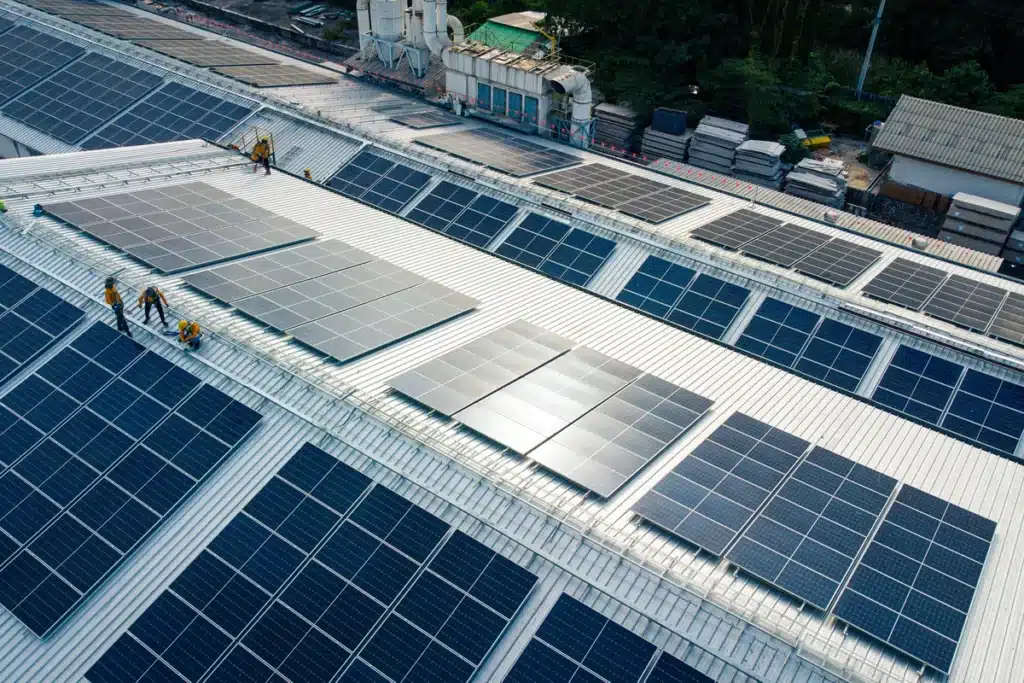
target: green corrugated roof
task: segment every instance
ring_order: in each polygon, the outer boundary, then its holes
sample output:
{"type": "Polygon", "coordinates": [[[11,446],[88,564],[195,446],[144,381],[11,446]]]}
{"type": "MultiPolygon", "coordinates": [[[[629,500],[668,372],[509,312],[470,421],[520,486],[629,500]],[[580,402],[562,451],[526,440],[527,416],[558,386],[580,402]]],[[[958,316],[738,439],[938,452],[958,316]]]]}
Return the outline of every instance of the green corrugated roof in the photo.
{"type": "Polygon", "coordinates": [[[531,31],[488,21],[470,34],[469,39],[481,42],[492,47],[517,52],[521,52],[538,40],[544,40],[539,31],[531,31]]]}

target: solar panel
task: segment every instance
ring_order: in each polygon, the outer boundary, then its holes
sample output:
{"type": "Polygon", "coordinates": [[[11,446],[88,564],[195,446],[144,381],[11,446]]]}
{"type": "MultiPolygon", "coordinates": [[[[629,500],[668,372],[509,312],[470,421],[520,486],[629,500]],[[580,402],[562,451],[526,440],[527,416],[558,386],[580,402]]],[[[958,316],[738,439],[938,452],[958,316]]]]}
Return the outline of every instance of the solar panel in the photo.
{"type": "Polygon", "coordinates": [[[261,64],[277,64],[275,60],[267,55],[236,47],[225,43],[210,41],[148,40],[135,40],[135,44],[175,58],[188,63],[203,67],[252,65],[261,64]]]}
{"type": "Polygon", "coordinates": [[[968,329],[984,333],[987,329],[1008,292],[1004,289],[988,285],[954,274],[940,286],[933,296],[924,306],[925,313],[968,329]]]}
{"type": "Polygon", "coordinates": [[[434,190],[409,211],[406,217],[410,220],[469,244],[484,248],[505,228],[515,215],[517,210],[515,206],[442,180],[434,190]]]}
{"type": "Polygon", "coordinates": [[[113,332],[99,324],[2,399],[5,407],[50,436],[18,458],[0,480],[5,492],[0,521],[5,556],[0,574],[0,602],[36,634],[43,637],[75,609],[196,488],[258,424],[262,416],[153,353],[142,354],[142,347],[109,340],[113,332]],[[100,364],[119,360],[121,355],[138,360],[111,371],[100,364]],[[85,358],[88,352],[105,354],[85,358]]]}
{"type": "Polygon", "coordinates": [[[881,345],[881,337],[833,320],[825,319],[814,333],[794,367],[797,371],[828,385],[838,387],[852,393],[856,390],[881,345]]]}
{"type": "Polygon", "coordinates": [[[674,657],[663,652],[652,670],[645,683],[714,683],[714,679],[700,672],[674,657]]]}
{"type": "Polygon", "coordinates": [[[526,454],[606,400],[641,374],[637,369],[585,347],[578,347],[453,415],[455,419],[477,432],[522,454],[526,454]]]}
{"type": "Polygon", "coordinates": [[[348,361],[402,340],[473,310],[480,302],[434,282],[425,282],[346,311],[337,313],[290,329],[289,333],[296,339],[340,361],[348,361]]]}
{"type": "Polygon", "coordinates": [[[415,170],[405,165],[388,160],[371,151],[363,151],[338,171],[326,184],[347,196],[394,213],[401,211],[431,179],[430,175],[415,170]]]}
{"type": "Polygon", "coordinates": [[[865,295],[902,306],[914,310],[920,310],[926,302],[946,278],[947,274],[943,271],[901,258],[897,258],[878,275],[864,286],[862,291],[865,295]]]}
{"type": "Polygon", "coordinates": [[[6,31],[14,26],[14,22],[0,15],[0,33],[6,31]]]}
{"type": "Polygon", "coordinates": [[[375,260],[372,256],[338,240],[324,240],[304,244],[287,250],[277,251],[191,274],[183,281],[208,295],[227,303],[262,294],[375,260]]]}
{"type": "Polygon", "coordinates": [[[900,491],[838,601],[835,611],[837,617],[942,673],[950,671],[964,626],[995,530],[994,522],[905,484],[900,491]]]}
{"type": "Polygon", "coordinates": [[[445,133],[418,138],[415,142],[483,165],[516,177],[520,177],[577,164],[581,161],[579,157],[537,144],[520,137],[485,128],[478,128],[465,131],[445,133]]]}
{"type": "Polygon", "coordinates": [[[255,104],[240,105],[174,82],[170,82],[122,114],[82,142],[81,146],[87,150],[193,139],[217,140],[250,114],[255,104]]]}
{"type": "Polygon", "coordinates": [[[776,495],[754,519],[727,554],[727,559],[750,573],[823,610],[828,609],[897,484],[896,480],[817,446],[797,467],[776,495]]]}
{"type": "Polygon", "coordinates": [[[46,212],[127,253],[162,272],[171,273],[312,239],[320,233],[199,181],[185,184],[44,205],[46,212]]]}
{"type": "Polygon", "coordinates": [[[699,227],[691,232],[691,236],[729,249],[737,249],[754,240],[770,233],[783,225],[782,221],[762,215],[748,209],[741,209],[737,211],[719,218],[699,227]]]}
{"type": "Polygon", "coordinates": [[[735,413],[633,506],[632,510],[646,520],[675,535],[720,557],[758,509],[792,469],[810,443],[740,413],[735,413]]]}
{"type": "Polygon", "coordinates": [[[307,443],[86,674],[91,683],[150,681],[161,674],[191,681],[331,681],[347,669],[344,680],[437,680],[466,683],[536,583],[535,576],[458,531],[448,536],[449,525],[307,443]]]}
{"type": "Polygon", "coordinates": [[[2,314],[0,321],[4,331],[0,344],[0,385],[2,385],[66,334],[84,318],[84,312],[72,304],[44,289],[40,288],[2,314]]]}
{"type": "Polygon", "coordinates": [[[16,305],[37,289],[37,285],[33,282],[5,266],[0,265],[0,315],[16,305]]]}
{"type": "Polygon", "coordinates": [[[793,366],[822,317],[814,313],[769,297],[762,304],[736,343],[737,347],[788,368],[793,366]]]}
{"type": "Polygon", "coordinates": [[[666,318],[696,275],[695,271],[654,256],[649,256],[619,294],[617,300],[661,318],[666,318]]]}
{"type": "Polygon", "coordinates": [[[495,252],[525,266],[539,270],[559,280],[584,287],[601,267],[614,250],[615,242],[579,229],[570,229],[568,225],[531,212],[502,243],[495,252]]]}
{"type": "Polygon", "coordinates": [[[161,84],[161,77],[94,53],[90,53],[4,106],[4,114],[68,143],[75,143],[161,84]]]}
{"type": "Polygon", "coordinates": [[[74,16],[80,14],[110,15],[117,16],[137,16],[116,7],[94,2],[85,1],[77,2],[70,0],[26,0],[23,4],[31,7],[62,16],[74,16]]]}
{"type": "Polygon", "coordinates": [[[530,458],[563,477],[606,498],[610,497],[630,479],[696,423],[711,408],[712,401],[649,374],[645,374],[528,454],[530,458]]]}
{"type": "Polygon", "coordinates": [[[235,66],[223,66],[213,67],[213,71],[258,88],[323,84],[333,84],[338,82],[340,75],[322,71],[316,71],[289,64],[271,64],[269,65],[235,66]]]}
{"type": "Polygon", "coordinates": [[[967,440],[1004,455],[1014,456],[1024,429],[1024,387],[969,368],[957,389],[946,415],[942,421],[942,427],[967,440]]]}
{"type": "Polygon", "coordinates": [[[989,330],[989,334],[1009,342],[1020,345],[1024,345],[1024,295],[1011,292],[1007,297],[1002,307],[996,314],[989,330]]]}
{"type": "Polygon", "coordinates": [[[391,116],[390,120],[415,129],[423,129],[456,125],[464,122],[460,117],[441,111],[422,111],[391,116]]]}
{"type": "Polygon", "coordinates": [[[930,424],[937,425],[964,370],[963,366],[905,346],[901,344],[882,378],[873,396],[873,400],[896,411],[930,424]]]}
{"type": "Polygon", "coordinates": [[[870,249],[842,239],[833,239],[795,264],[795,270],[840,287],[846,287],[883,255],[880,251],[870,249]]]}
{"type": "Polygon", "coordinates": [[[201,34],[184,30],[173,25],[133,14],[129,16],[115,15],[75,15],[68,17],[75,22],[109,35],[126,40],[147,39],[190,41],[203,39],[201,34]]]}
{"type": "Polygon", "coordinates": [[[18,25],[0,35],[0,102],[12,99],[69,62],[86,52],[83,48],[35,30],[24,25],[18,25]]]}
{"type": "Polygon", "coordinates": [[[571,341],[522,320],[518,320],[389,380],[390,386],[423,405],[450,416],[568,351],[574,346],[571,341]]]}
{"type": "Polygon", "coordinates": [[[747,255],[788,268],[812,253],[831,240],[828,235],[791,224],[784,224],[769,233],[756,238],[742,247],[742,251],[747,255]]]}

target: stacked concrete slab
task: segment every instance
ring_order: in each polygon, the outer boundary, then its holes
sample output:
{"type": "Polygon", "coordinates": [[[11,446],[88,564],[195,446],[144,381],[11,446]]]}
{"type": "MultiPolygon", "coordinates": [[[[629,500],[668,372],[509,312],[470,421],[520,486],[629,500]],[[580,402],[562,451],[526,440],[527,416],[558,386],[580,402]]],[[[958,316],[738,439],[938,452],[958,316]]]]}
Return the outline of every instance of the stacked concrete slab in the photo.
{"type": "Polygon", "coordinates": [[[800,161],[786,177],[785,193],[811,200],[837,208],[843,208],[847,189],[847,172],[842,161],[835,159],[816,160],[812,159],[805,159],[800,161]]]}
{"type": "Polygon", "coordinates": [[[1005,260],[1019,264],[1024,264],[1024,229],[1012,231],[1008,239],[1005,247],[1001,255],[1005,260]]]}
{"type": "Polygon", "coordinates": [[[727,175],[732,174],[737,148],[748,140],[749,128],[746,124],[710,116],[705,116],[695,130],[689,149],[689,163],[693,165],[727,175]]]}
{"type": "Polygon", "coordinates": [[[955,195],[939,232],[939,238],[994,255],[999,255],[1007,245],[1007,242],[1020,214],[1020,208],[981,197],[961,192],[955,195]]]}
{"type": "Polygon", "coordinates": [[[594,139],[595,143],[621,150],[630,150],[642,125],[638,114],[628,107],[606,103],[602,103],[595,108],[595,114],[597,119],[594,139]]]}
{"type": "Polygon", "coordinates": [[[734,176],[739,179],[777,190],[782,188],[782,155],[785,151],[785,147],[777,142],[756,140],[748,140],[740,145],[737,149],[734,164],[734,176]]]}
{"type": "Polygon", "coordinates": [[[644,155],[650,158],[661,158],[684,162],[693,134],[687,131],[677,135],[657,131],[652,127],[647,127],[644,133],[641,149],[644,155]]]}

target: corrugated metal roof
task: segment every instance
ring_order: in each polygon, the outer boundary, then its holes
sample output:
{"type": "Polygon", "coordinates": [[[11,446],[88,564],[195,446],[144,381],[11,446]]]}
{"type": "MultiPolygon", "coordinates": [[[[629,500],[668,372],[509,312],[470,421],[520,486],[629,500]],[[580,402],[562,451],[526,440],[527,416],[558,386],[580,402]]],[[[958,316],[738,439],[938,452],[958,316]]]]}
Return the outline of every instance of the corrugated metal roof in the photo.
{"type": "Polygon", "coordinates": [[[1024,121],[904,95],[902,95],[873,144],[877,149],[920,159],[1024,185],[1024,121]]]}
{"type": "MultiPolygon", "coordinates": [[[[263,178],[228,170],[182,170],[177,178],[147,180],[144,167],[120,168],[117,150],[96,153],[122,182],[107,189],[201,179],[250,201],[273,202],[274,211],[482,301],[476,312],[351,364],[339,367],[183,287],[177,277],[158,279],[176,309],[201,321],[216,334],[200,359],[332,432],[346,444],[413,477],[432,492],[505,533],[581,580],[594,585],[748,675],[764,681],[829,680],[813,662],[824,661],[838,678],[881,681],[921,681],[914,665],[754,582],[633,521],[629,505],[736,409],[996,520],[999,526],[951,681],[1015,682],[1024,664],[1024,652],[1003,635],[1024,627],[1024,603],[1016,577],[1024,549],[1013,541],[1022,531],[1023,467],[715,344],[283,174],[263,178]],[[545,473],[386,394],[386,379],[520,317],[716,400],[714,412],[610,501],[591,500],[545,473]],[[331,396],[349,394],[346,401],[362,409],[354,412],[309,389],[306,379],[331,396]]],[[[177,536],[163,530],[140,558],[111,582],[79,617],[80,629],[66,629],[44,645],[21,636],[9,617],[0,618],[0,670],[16,681],[30,671],[58,672],[78,658],[95,658],[174,575],[169,555],[182,566],[259,485],[237,470],[188,508],[203,516],[199,531],[177,536]]],[[[100,274],[117,270],[128,283],[148,279],[145,267],[45,218],[23,235],[0,231],[0,247],[97,301],[100,274]]],[[[11,218],[26,226],[33,199],[12,203],[11,218]]],[[[273,467],[254,457],[232,459],[237,468],[273,467]]],[[[960,362],[979,363],[949,348],[944,354],[960,362]]]]}

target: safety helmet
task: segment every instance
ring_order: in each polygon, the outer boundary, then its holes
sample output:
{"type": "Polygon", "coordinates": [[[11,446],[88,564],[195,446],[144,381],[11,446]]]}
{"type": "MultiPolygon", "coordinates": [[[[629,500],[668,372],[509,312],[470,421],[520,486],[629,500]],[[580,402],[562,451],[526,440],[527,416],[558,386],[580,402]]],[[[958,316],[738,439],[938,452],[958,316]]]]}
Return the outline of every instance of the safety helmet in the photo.
{"type": "Polygon", "coordinates": [[[265,143],[269,142],[269,138],[267,137],[263,137],[262,140],[265,143]]]}
{"type": "Polygon", "coordinates": [[[180,320],[178,323],[178,328],[179,332],[185,330],[188,326],[188,322],[185,320],[180,320]]]}
{"type": "Polygon", "coordinates": [[[109,288],[113,287],[116,281],[114,277],[108,277],[105,281],[105,288],[109,288]]]}

